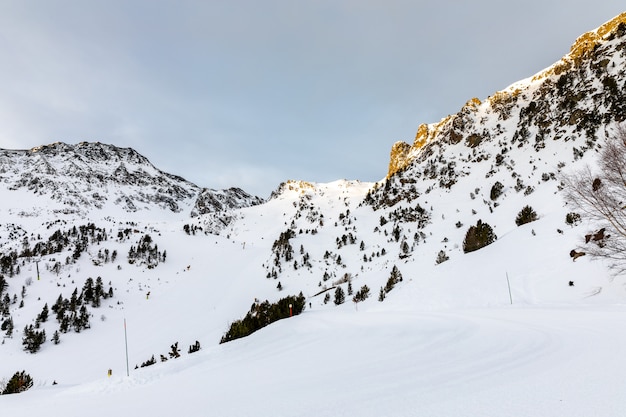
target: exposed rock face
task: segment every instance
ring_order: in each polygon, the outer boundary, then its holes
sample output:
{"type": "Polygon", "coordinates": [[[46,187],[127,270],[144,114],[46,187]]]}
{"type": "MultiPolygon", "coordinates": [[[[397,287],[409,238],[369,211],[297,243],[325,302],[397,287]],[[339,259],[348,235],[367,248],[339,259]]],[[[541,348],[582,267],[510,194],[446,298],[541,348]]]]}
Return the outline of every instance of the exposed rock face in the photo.
{"type": "Polygon", "coordinates": [[[295,192],[302,194],[306,193],[308,191],[315,190],[315,184],[305,181],[297,180],[288,180],[283,182],[278,186],[277,190],[273,191],[270,196],[270,200],[277,198],[288,191],[295,192]]]}
{"type": "Polygon", "coordinates": [[[259,197],[255,197],[250,195],[238,188],[232,188],[225,190],[215,190],[204,188],[200,191],[190,216],[194,217],[208,213],[212,213],[261,204],[265,201],[259,197]]]}
{"type": "Polygon", "coordinates": [[[562,156],[564,164],[578,160],[588,151],[596,148],[600,141],[610,136],[616,125],[626,120],[626,12],[579,38],[572,47],[570,53],[553,65],[534,76],[516,83],[484,100],[472,99],[457,113],[449,116],[436,123],[419,125],[414,144],[399,143],[393,144],[387,178],[367,198],[376,200],[375,206],[393,204],[403,199],[413,199],[425,191],[437,187],[448,189],[479,164],[484,165],[487,179],[503,168],[518,176],[514,166],[540,159],[542,152],[557,152],[562,156]],[[512,160],[511,148],[529,149],[537,154],[526,153],[527,161],[512,160]],[[433,180],[426,186],[425,179],[433,180]],[[417,187],[418,181],[423,190],[417,187]]]}
{"type": "Polygon", "coordinates": [[[389,177],[406,166],[408,162],[408,156],[411,146],[405,142],[399,141],[392,146],[388,171],[387,177],[389,177]]]}

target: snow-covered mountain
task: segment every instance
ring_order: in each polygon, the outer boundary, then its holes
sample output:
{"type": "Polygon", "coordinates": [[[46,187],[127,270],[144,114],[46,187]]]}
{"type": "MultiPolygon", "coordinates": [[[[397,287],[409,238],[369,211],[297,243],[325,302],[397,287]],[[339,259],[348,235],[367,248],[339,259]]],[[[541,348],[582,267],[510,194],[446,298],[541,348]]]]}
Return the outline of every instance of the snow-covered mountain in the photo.
{"type": "Polygon", "coordinates": [[[132,149],[97,143],[82,142],[76,145],[57,143],[26,150],[0,150],[0,179],[7,190],[25,190],[42,197],[35,201],[35,206],[43,207],[51,204],[66,213],[72,211],[84,214],[92,209],[105,209],[109,206],[116,206],[127,212],[135,212],[143,210],[163,210],[195,216],[213,212],[244,207],[261,203],[262,199],[251,196],[239,189],[222,190],[218,191],[199,187],[180,177],[163,172],[155,167],[144,157],[132,149]]]}
{"type": "Polygon", "coordinates": [[[0,409],[11,415],[80,415],[88,411],[97,416],[114,414],[265,415],[413,415],[620,416],[626,408],[620,389],[626,365],[623,355],[626,293],[623,278],[610,275],[607,265],[584,256],[574,262],[569,254],[596,225],[565,221],[572,209],[563,202],[561,175],[595,162],[596,152],[626,118],[626,12],[577,40],[568,55],[554,65],[482,101],[473,98],[461,110],[437,123],[419,126],[414,144],[396,143],[392,150],[386,177],[376,183],[340,180],[325,184],[289,180],[281,184],[266,202],[238,190],[207,190],[158,170],[135,151],[97,143],[54,144],[26,151],[0,151],[0,273],[5,278],[0,287],[0,379],[25,369],[34,379],[34,388],[22,394],[0,396],[0,409]],[[306,298],[304,313],[232,342],[219,344],[230,323],[247,315],[258,315],[263,302],[301,293],[306,298]],[[463,246],[469,227],[488,223],[496,241],[478,250],[466,251],[463,246]],[[30,354],[27,334],[44,332],[46,341],[30,354]],[[526,206],[534,209],[537,219],[518,226],[516,218],[526,206]]]}
{"type": "Polygon", "coordinates": [[[491,180],[505,174],[522,187],[524,182],[549,181],[559,168],[551,163],[568,164],[580,159],[589,151],[595,150],[604,139],[610,136],[616,124],[626,120],[626,104],[624,50],[626,31],[626,15],[622,14],[594,31],[584,34],[574,43],[569,54],[553,65],[532,77],[515,83],[482,101],[474,97],[457,113],[449,116],[437,123],[420,125],[413,144],[398,142],[393,146],[387,179],[392,183],[376,194],[391,206],[397,199],[396,194],[404,193],[403,198],[415,198],[416,187],[409,184],[431,180],[425,189],[440,188],[452,188],[454,184],[478,169],[484,170],[484,179],[491,180]]]}

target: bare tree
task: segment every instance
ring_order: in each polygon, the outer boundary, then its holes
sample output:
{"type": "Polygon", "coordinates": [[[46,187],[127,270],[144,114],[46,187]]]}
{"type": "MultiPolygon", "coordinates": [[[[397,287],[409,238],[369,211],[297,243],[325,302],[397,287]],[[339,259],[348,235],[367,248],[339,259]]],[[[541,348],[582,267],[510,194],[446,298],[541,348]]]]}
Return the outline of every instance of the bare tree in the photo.
{"type": "Polygon", "coordinates": [[[586,237],[586,244],[580,248],[591,256],[608,260],[616,275],[626,273],[626,127],[622,125],[617,128],[613,137],[606,140],[600,151],[596,169],[587,166],[580,170],[562,177],[566,201],[579,211],[581,215],[597,226],[600,230],[604,229],[601,234],[591,234],[586,237]]]}

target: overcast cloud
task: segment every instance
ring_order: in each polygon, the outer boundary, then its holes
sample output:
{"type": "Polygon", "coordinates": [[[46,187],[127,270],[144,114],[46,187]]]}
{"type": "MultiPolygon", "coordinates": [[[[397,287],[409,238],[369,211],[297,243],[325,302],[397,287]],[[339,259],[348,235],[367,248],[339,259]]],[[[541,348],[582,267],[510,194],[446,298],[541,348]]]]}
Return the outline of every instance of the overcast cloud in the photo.
{"type": "Polygon", "coordinates": [[[578,36],[623,12],[615,1],[475,1],[241,0],[172,1],[152,0],[65,1],[51,0],[0,0],[0,148],[25,149],[54,142],[98,141],[136,149],[159,168],[209,188],[238,187],[265,198],[283,181],[291,179],[326,182],[344,178],[377,181],[385,176],[391,145],[399,139],[411,143],[419,124],[435,122],[459,109],[470,97],[484,98],[520,79],[533,75],[563,56],[578,36]]]}

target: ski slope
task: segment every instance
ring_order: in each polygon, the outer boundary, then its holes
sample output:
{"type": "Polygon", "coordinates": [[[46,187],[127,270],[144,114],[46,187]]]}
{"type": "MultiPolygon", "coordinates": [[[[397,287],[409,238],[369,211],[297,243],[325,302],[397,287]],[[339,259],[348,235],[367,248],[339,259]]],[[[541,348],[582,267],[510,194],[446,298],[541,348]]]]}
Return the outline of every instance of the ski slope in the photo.
{"type": "Polygon", "coordinates": [[[38,387],[22,394],[0,397],[1,414],[15,416],[89,416],[134,415],[159,416],[183,415],[192,416],[385,416],[581,416],[620,416],[626,410],[625,387],[626,362],[623,353],[626,343],[626,309],[622,306],[584,307],[528,307],[505,306],[491,309],[459,309],[434,312],[412,311],[369,312],[346,309],[340,313],[312,310],[292,319],[283,320],[246,338],[223,345],[207,347],[194,354],[131,372],[128,378],[121,370],[109,378],[105,375],[86,383],[38,387]]]}

